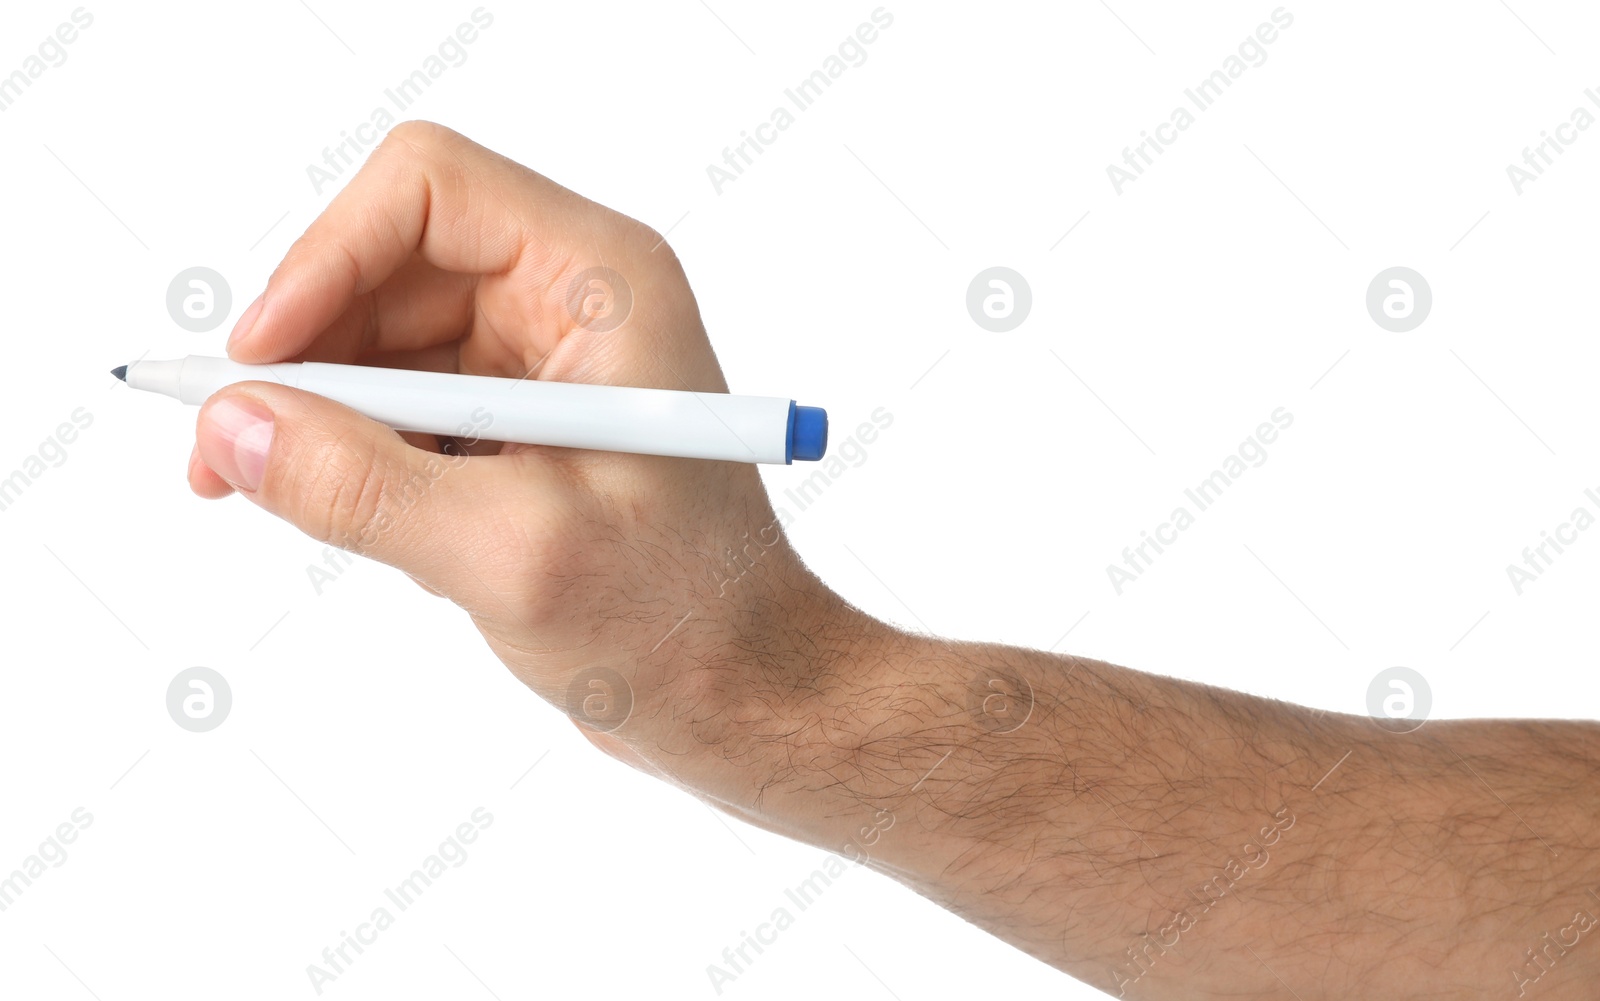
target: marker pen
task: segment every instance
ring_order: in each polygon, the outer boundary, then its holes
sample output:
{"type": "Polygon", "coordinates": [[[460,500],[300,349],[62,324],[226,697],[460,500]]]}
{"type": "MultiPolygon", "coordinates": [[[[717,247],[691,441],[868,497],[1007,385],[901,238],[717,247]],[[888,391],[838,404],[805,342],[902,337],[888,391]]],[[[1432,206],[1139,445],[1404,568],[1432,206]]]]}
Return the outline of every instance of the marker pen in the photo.
{"type": "Polygon", "coordinates": [[[827,412],[779,398],[529,380],[309,362],[247,365],[224,358],[191,356],[171,361],[136,361],[112,371],[130,387],[160,393],[197,406],[222,387],[242,381],[266,381],[332,399],[395,429],[454,436],[471,427],[490,440],[679,457],[765,463],[821,460],[826,450],[827,412]]]}

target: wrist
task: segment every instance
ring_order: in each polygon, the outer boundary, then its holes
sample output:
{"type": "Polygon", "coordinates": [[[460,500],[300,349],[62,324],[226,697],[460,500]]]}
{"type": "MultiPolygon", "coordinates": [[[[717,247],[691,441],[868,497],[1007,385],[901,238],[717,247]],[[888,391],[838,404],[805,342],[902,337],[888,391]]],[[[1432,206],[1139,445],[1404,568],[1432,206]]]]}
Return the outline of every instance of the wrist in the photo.
{"type": "MultiPolygon", "coordinates": [[[[780,636],[770,636],[742,661],[738,697],[727,701],[733,725],[720,747],[726,791],[724,806],[749,821],[847,859],[889,870],[913,883],[932,878],[972,845],[970,825],[949,803],[987,801],[1004,763],[1062,757],[1056,731],[1033,716],[1032,686],[1018,676],[979,667],[991,649],[978,644],[957,644],[909,633],[872,618],[818,585],[818,589],[797,588],[780,636]]],[[[1021,820],[1013,809],[1003,812],[1002,823],[1021,820]]]]}
{"type": "MultiPolygon", "coordinates": [[[[899,685],[889,671],[905,635],[851,606],[808,571],[785,543],[763,555],[762,563],[731,586],[715,588],[701,603],[705,632],[686,641],[678,656],[672,718],[684,731],[677,736],[660,735],[677,753],[676,778],[714,799],[720,807],[764,828],[832,850],[875,794],[860,782],[862,746],[871,741],[877,702],[899,685]]],[[[691,632],[693,618],[682,629],[691,632]]]]}
{"type": "Polygon", "coordinates": [[[677,540],[691,555],[679,560],[684,588],[668,611],[652,617],[658,634],[634,654],[630,683],[634,712],[625,725],[613,729],[606,743],[620,741],[654,770],[753,822],[808,841],[808,833],[789,824],[790,796],[806,802],[795,810],[815,810],[817,803],[806,791],[826,784],[825,771],[839,767],[833,740],[850,746],[848,710],[868,685],[861,680],[862,668],[883,659],[877,653],[893,630],[850,606],[804,566],[773,518],[757,510],[729,524],[766,526],[677,540]]]}

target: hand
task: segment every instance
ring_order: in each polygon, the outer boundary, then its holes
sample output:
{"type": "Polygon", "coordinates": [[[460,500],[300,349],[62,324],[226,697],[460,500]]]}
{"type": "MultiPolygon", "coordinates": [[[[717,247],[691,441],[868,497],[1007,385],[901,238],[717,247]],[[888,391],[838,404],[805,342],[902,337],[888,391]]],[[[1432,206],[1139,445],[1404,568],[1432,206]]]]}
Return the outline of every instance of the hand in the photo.
{"type": "MultiPolygon", "coordinates": [[[[1156,998],[1415,996],[1466,998],[1537,988],[1548,999],[1589,997],[1600,970],[1600,947],[1571,944],[1594,927],[1589,897],[1600,897],[1600,854],[1592,846],[1594,804],[1600,800],[1600,728],[1582,722],[1452,721],[1399,737],[1359,720],[1086,660],[898,633],[848,607],[807,572],[789,548],[753,466],[469,441],[462,456],[430,437],[402,436],[335,403],[266,382],[223,389],[202,408],[190,481],[206,497],[236,490],[315,537],[392,564],[466,609],[500,658],[533,689],[575,717],[599,746],[748,820],[882,870],[1042,960],[1119,996],[1156,998]]],[[[725,389],[681,267],[657,234],[434,125],[402,124],[293,248],[229,341],[237,361],[321,360],[705,391],[725,389]],[[593,267],[612,268],[611,290],[584,284],[593,267]]],[[[492,419],[464,436],[493,439],[492,419]]],[[[714,988],[738,973],[710,967],[714,988]]]]}
{"type": "MultiPolygon", "coordinates": [[[[463,443],[398,433],[326,399],[260,381],[230,387],[212,396],[200,413],[188,480],[202,497],[239,493],[318,539],[390,564],[467,610],[497,655],[533,690],[575,716],[595,742],[623,759],[728,797],[740,794],[710,772],[727,737],[727,705],[742,697],[754,650],[775,652],[833,601],[792,555],[753,465],[639,456],[495,442],[492,416],[463,443]]],[[[662,236],[440,126],[410,121],[394,128],[366,165],[292,248],[229,338],[229,355],[247,364],[306,360],[709,392],[727,391],[683,270],[662,236]]]]}

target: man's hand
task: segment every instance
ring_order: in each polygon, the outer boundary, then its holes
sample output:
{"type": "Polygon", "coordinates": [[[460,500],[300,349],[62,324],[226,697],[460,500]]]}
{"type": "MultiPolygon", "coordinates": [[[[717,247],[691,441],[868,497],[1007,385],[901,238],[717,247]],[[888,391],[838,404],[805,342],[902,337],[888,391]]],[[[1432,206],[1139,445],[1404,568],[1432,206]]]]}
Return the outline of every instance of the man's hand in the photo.
{"type": "MultiPolygon", "coordinates": [[[[575,718],[608,751],[719,796],[735,796],[704,763],[715,758],[750,650],[784,648],[825,594],[788,549],[754,466],[496,443],[492,410],[454,442],[398,433],[330,401],[271,383],[247,383],[218,392],[201,411],[188,479],[196,493],[214,498],[236,491],[316,538],[390,564],[467,610],[494,650],[520,679],[575,718]]],[[[397,126],[348,186],[290,249],[259,300],[242,315],[227,348],[241,362],[319,361],[708,392],[727,391],[681,265],[660,235],[442,127],[413,121],[397,126]]]]}
{"type": "MultiPolygon", "coordinates": [[[[792,553],[753,466],[495,443],[492,412],[453,442],[397,433],[329,401],[263,382],[222,390],[202,409],[189,476],[196,493],[217,498],[235,490],[318,539],[388,562],[463,607],[514,674],[572,716],[598,746],[747,820],[884,871],[1022,949],[1117,996],[1151,998],[1592,998],[1600,967],[1599,878],[1594,819],[1600,808],[1600,734],[1594,724],[1468,721],[1394,735],[1363,719],[1318,712],[1081,659],[904,634],[866,617],[824,588],[792,553]]],[[[243,363],[313,360],[700,391],[726,391],[682,268],[658,234],[435,125],[401,124],[293,248],[235,331],[228,350],[243,363]]]]}

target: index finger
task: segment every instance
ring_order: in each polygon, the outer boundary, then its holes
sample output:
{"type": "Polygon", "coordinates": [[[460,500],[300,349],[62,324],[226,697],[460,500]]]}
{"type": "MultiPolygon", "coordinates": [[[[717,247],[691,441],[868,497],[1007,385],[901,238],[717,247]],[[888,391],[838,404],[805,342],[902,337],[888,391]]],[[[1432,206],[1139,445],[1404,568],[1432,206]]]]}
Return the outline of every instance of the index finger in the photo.
{"type": "Polygon", "coordinates": [[[501,274],[517,267],[554,276],[565,264],[566,253],[551,246],[590,203],[552,181],[469,140],[445,127],[415,120],[396,125],[348,185],[290,248],[255,304],[242,316],[227,346],[231,358],[247,363],[269,363],[298,356],[362,297],[372,292],[416,255],[441,271],[479,275],[501,274]]]}

